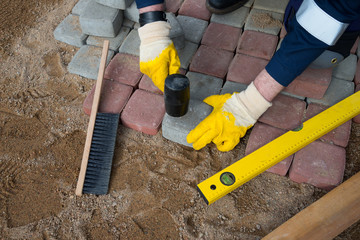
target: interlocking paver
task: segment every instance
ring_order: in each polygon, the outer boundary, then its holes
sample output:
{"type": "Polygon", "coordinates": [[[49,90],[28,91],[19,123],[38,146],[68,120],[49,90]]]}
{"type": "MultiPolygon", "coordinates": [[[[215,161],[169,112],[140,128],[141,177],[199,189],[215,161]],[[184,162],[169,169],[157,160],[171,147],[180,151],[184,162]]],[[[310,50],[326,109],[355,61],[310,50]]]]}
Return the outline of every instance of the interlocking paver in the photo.
{"type": "Polygon", "coordinates": [[[188,78],[190,82],[190,96],[192,99],[196,99],[201,101],[203,100],[207,97],[212,95],[216,95],[220,93],[221,88],[223,84],[223,80],[220,78],[199,73],[193,72],[188,72],[186,75],[188,78]]]}
{"type": "Polygon", "coordinates": [[[96,0],[79,0],[72,9],[72,14],[80,16],[83,12],[85,9],[87,5],[90,1],[94,2],[96,0]]]}
{"type": "Polygon", "coordinates": [[[135,56],[127,54],[121,53],[117,53],[106,68],[104,77],[107,79],[111,79],[121,83],[129,85],[136,88],[143,74],[140,71],[139,62],[139,58],[135,56]]]}
{"type": "Polygon", "coordinates": [[[185,40],[191,41],[191,42],[199,44],[204,33],[208,25],[207,21],[191,17],[182,15],[178,15],[177,18],[184,31],[185,40]]]}
{"type": "Polygon", "coordinates": [[[324,69],[318,69],[308,68],[290,83],[289,86],[284,89],[284,91],[293,94],[300,96],[308,97],[316,99],[321,99],[326,92],[330,84],[332,77],[332,68],[324,69]]]}
{"type": "Polygon", "coordinates": [[[198,44],[193,43],[189,41],[185,41],[185,45],[183,49],[177,49],[178,51],[178,55],[180,60],[181,66],[181,68],[188,69],[188,68],[190,64],[191,60],[196,52],[198,48],[198,44]]]}
{"type": "Polygon", "coordinates": [[[184,1],[180,8],[179,13],[180,15],[184,15],[189,16],[207,21],[210,19],[211,15],[211,14],[205,5],[206,0],[184,0],[184,1]]]}
{"type": "Polygon", "coordinates": [[[213,22],[217,23],[231,26],[239,28],[242,28],[249,13],[250,9],[247,7],[242,7],[230,13],[229,13],[221,15],[217,14],[212,14],[210,21],[213,22]]]}
{"type": "MultiPolygon", "coordinates": [[[[84,45],[78,51],[74,56],[71,61],[68,65],[67,70],[71,73],[75,74],[91,79],[97,79],[100,62],[102,50],[102,48],[100,48],[92,46],[84,45]]],[[[111,60],[114,55],[114,51],[110,50],[108,52],[107,63],[111,60]]]]}
{"type": "Polygon", "coordinates": [[[60,41],[73,46],[80,47],[84,45],[85,45],[88,35],[84,34],[82,31],[79,21],[79,16],[74,15],[70,14],[57,26],[53,33],[56,40],[60,41]]]}
{"type": "Polygon", "coordinates": [[[86,41],[87,44],[99,47],[102,47],[103,45],[104,40],[109,40],[109,49],[110,49],[117,52],[118,51],[120,46],[123,42],[126,37],[130,31],[130,27],[126,27],[122,26],[117,36],[113,38],[108,38],[93,36],[89,36],[86,41]]]}
{"type": "Polygon", "coordinates": [[[123,27],[127,27],[131,29],[134,27],[135,22],[132,21],[126,18],[124,18],[123,21],[122,25],[123,27]]]}
{"type": "Polygon", "coordinates": [[[230,63],[233,57],[233,53],[225,50],[217,49],[213,48],[203,45],[201,45],[198,50],[195,54],[190,65],[190,71],[198,72],[220,78],[224,78],[227,72],[230,63]]]}
{"type": "MultiPolygon", "coordinates": [[[[103,113],[120,113],[123,109],[128,100],[133,92],[133,88],[130,86],[113,81],[112,80],[104,79],[101,94],[101,96],[98,108],[98,112],[103,113]]],[[[90,92],[85,99],[83,103],[83,109],[86,115],[90,115],[95,91],[96,84],[95,83],[90,92]]]]}
{"type": "Polygon", "coordinates": [[[141,132],[152,135],[156,135],[160,128],[165,112],[164,99],[162,95],[158,95],[150,92],[139,89],[137,89],[130,98],[124,109],[121,114],[121,121],[124,126],[128,127],[141,132]]]}
{"type": "Polygon", "coordinates": [[[243,54],[236,54],[231,63],[229,67],[228,73],[227,76],[227,81],[230,81],[237,82],[245,84],[250,84],[260,72],[264,69],[268,62],[268,61],[263,59],[245,55],[243,54]]]}
{"type": "Polygon", "coordinates": [[[165,0],[166,11],[168,12],[177,13],[181,6],[184,0],[165,0]]]}
{"type": "Polygon", "coordinates": [[[176,14],[170,13],[166,13],[166,17],[171,27],[171,29],[169,35],[170,38],[173,42],[176,49],[181,49],[185,47],[185,38],[183,29],[178,21],[178,20],[175,15],[176,14]]]}
{"type": "Polygon", "coordinates": [[[308,183],[320,188],[327,190],[330,190],[337,186],[342,182],[344,173],[346,156],[346,152],[344,148],[338,146],[325,143],[319,141],[315,141],[302,149],[296,153],[291,167],[289,173],[290,180],[300,183],[308,183]]]}
{"type": "MultiPolygon", "coordinates": [[[[353,121],[356,123],[360,123],[360,114],[358,115],[357,116],[353,118],[353,121]]],[[[355,92],[356,92],[360,91],[360,85],[359,83],[356,87],[355,92]]]]}
{"type": "MultiPolygon", "coordinates": [[[[347,121],[347,122],[336,128],[320,138],[322,140],[329,143],[337,145],[342,147],[346,147],[348,143],[350,137],[351,127],[351,121],[347,121]]],[[[305,121],[309,119],[323,111],[327,109],[327,107],[316,104],[309,104],[306,110],[304,122],[305,121]]]]}
{"type": "Polygon", "coordinates": [[[356,71],[354,79],[355,86],[356,85],[360,84],[360,57],[357,63],[356,71]]]}
{"type": "Polygon", "coordinates": [[[233,52],[235,49],[242,31],[241,29],[222,24],[214,23],[210,23],[204,34],[202,39],[201,44],[209,46],[215,48],[226,50],[233,52]]]}
{"type": "Polygon", "coordinates": [[[333,76],[340,79],[351,81],[353,81],[356,72],[357,60],[357,56],[353,54],[351,54],[341,62],[334,68],[333,72],[333,76]]]}
{"type": "Polygon", "coordinates": [[[253,8],[266,10],[274,12],[276,12],[284,14],[285,12],[286,7],[289,1],[290,0],[274,0],[270,1],[266,0],[255,0],[254,5],[253,3],[253,8]]]}
{"type": "Polygon", "coordinates": [[[240,83],[229,81],[225,81],[225,84],[223,86],[220,94],[224,94],[228,93],[233,94],[235,92],[240,92],[246,89],[248,85],[240,83]]]}
{"type": "Polygon", "coordinates": [[[278,38],[277,36],[260,32],[247,30],[248,31],[244,31],[240,38],[237,48],[237,53],[241,53],[243,54],[261,58],[268,60],[270,60],[274,53],[278,43],[278,38]]]}
{"type": "MultiPolygon", "coordinates": [[[[252,129],[246,146],[245,153],[247,155],[258,149],[263,146],[270,142],[276,138],[287,132],[281,129],[270,126],[266,124],[256,123],[252,129]]],[[[267,170],[268,171],[282,176],[286,175],[289,169],[293,159],[293,154],[267,170]]]]}
{"type": "Polygon", "coordinates": [[[333,76],[330,84],[327,90],[324,95],[321,99],[308,98],[306,99],[307,103],[316,103],[321,105],[330,106],[334,105],[335,104],[349,96],[354,93],[354,87],[355,89],[354,83],[346,80],[339,79],[333,76]]]}
{"type": "Polygon", "coordinates": [[[135,0],[131,5],[124,10],[124,16],[128,19],[134,22],[138,23],[139,21],[139,12],[136,5],[136,4],[135,0]]]}
{"type": "Polygon", "coordinates": [[[259,121],[278,128],[286,130],[291,130],[301,125],[305,110],[306,102],[304,101],[281,94],[280,94],[272,101],[272,105],[259,119],[259,121]]]}
{"type": "Polygon", "coordinates": [[[283,24],[282,26],[279,37],[281,38],[279,39],[282,39],[286,36],[287,32],[285,27],[283,24]]]}
{"type": "Polygon", "coordinates": [[[97,0],[95,1],[103,5],[118,9],[122,9],[123,10],[130,6],[134,1],[135,0],[97,0]]]}
{"type": "Polygon", "coordinates": [[[131,30],[129,34],[128,34],[119,48],[119,53],[125,53],[130,54],[135,56],[139,56],[140,54],[140,48],[139,50],[140,44],[140,38],[137,30],[133,29],[134,30],[131,30]]]}
{"type": "Polygon", "coordinates": [[[244,27],[244,30],[253,30],[275,35],[278,35],[282,26],[282,21],[284,14],[263,10],[253,8],[250,12],[244,27]]]}

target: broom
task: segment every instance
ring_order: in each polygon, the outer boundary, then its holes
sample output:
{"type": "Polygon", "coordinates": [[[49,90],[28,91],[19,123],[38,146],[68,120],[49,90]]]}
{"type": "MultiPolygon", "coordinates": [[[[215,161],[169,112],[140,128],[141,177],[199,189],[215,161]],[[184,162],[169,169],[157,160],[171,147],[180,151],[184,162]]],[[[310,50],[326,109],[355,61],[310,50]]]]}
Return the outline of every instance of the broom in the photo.
{"type": "Polygon", "coordinates": [[[120,114],[106,113],[98,113],[98,108],[100,100],[101,92],[109,46],[109,41],[105,39],[103,46],[99,70],[89,122],[79,176],[75,193],[76,195],[80,196],[84,193],[94,194],[98,195],[107,194],[111,171],[113,157],[120,114]]]}

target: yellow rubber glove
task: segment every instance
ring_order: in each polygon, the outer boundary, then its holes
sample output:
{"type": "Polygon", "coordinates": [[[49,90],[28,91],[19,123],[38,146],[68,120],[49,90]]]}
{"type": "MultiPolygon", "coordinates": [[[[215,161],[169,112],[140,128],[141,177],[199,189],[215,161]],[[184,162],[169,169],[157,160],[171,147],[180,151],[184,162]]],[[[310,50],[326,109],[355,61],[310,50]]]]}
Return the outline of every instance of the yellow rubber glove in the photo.
{"type": "Polygon", "coordinates": [[[177,52],[173,43],[169,37],[170,29],[170,24],[164,21],[158,21],[149,23],[138,29],[138,31],[141,42],[140,47],[140,71],[150,77],[155,85],[164,93],[164,88],[165,78],[169,75],[179,73],[180,65],[180,61],[177,52]]]}
{"type": "Polygon", "coordinates": [[[220,151],[231,151],[239,142],[241,137],[245,135],[247,130],[253,126],[257,120],[271,105],[257,90],[252,82],[245,91],[238,93],[210,96],[203,101],[214,108],[210,115],[201,122],[188,134],[187,139],[188,143],[192,143],[195,150],[198,150],[206,146],[208,143],[213,142],[220,151]]]}

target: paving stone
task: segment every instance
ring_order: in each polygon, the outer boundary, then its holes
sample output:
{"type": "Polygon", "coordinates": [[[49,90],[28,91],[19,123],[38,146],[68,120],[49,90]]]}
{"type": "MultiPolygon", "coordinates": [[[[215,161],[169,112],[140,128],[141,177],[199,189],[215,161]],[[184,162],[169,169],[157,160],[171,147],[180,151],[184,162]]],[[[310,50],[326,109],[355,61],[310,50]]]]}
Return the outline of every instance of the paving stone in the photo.
{"type": "Polygon", "coordinates": [[[139,12],[136,5],[136,4],[135,0],[129,7],[124,10],[124,16],[128,19],[134,22],[139,23],[139,12]]]}
{"type": "Polygon", "coordinates": [[[194,99],[190,99],[188,112],[184,116],[180,117],[172,117],[167,114],[165,114],[162,124],[162,133],[163,137],[171,141],[187,146],[192,147],[192,144],[187,143],[186,138],[189,132],[193,129],[204,119],[211,113],[212,107],[205,103],[194,99]]]}
{"type": "Polygon", "coordinates": [[[324,95],[330,84],[332,77],[332,68],[324,69],[316,69],[308,68],[290,83],[284,90],[285,92],[305,97],[308,97],[316,99],[321,99],[324,95]]]}
{"type": "Polygon", "coordinates": [[[284,25],[283,24],[280,32],[280,37],[279,35],[280,39],[283,39],[285,37],[287,33],[286,29],[284,25]]]}
{"type": "Polygon", "coordinates": [[[124,27],[133,28],[135,23],[135,22],[132,21],[126,18],[124,18],[123,21],[122,26],[124,27]]]}
{"type": "MultiPolygon", "coordinates": [[[[98,112],[103,113],[120,113],[123,109],[128,100],[133,92],[133,88],[130,86],[113,81],[112,80],[104,79],[98,110],[98,112]]],[[[93,87],[85,99],[83,103],[83,109],[86,115],[90,115],[95,91],[96,83],[93,87]]]]}
{"type": "Polygon", "coordinates": [[[291,167],[289,173],[290,180],[300,183],[308,183],[322,189],[330,190],[337,186],[342,182],[344,173],[346,156],[346,152],[344,148],[337,146],[324,143],[319,141],[315,141],[296,153],[291,167]]]}
{"type": "Polygon", "coordinates": [[[177,13],[181,6],[184,0],[165,0],[165,8],[167,12],[177,13]]]}
{"type": "Polygon", "coordinates": [[[205,5],[206,1],[207,0],[184,0],[184,1],[180,8],[179,13],[181,15],[183,15],[188,16],[207,21],[210,19],[211,15],[211,14],[205,5]]]}
{"type": "Polygon", "coordinates": [[[128,35],[126,37],[121,45],[119,49],[119,53],[125,53],[130,54],[135,56],[139,56],[140,54],[140,38],[137,30],[133,29],[132,29],[128,35]]]}
{"type": "Polygon", "coordinates": [[[341,62],[335,67],[334,68],[333,72],[333,76],[340,79],[351,81],[353,81],[356,72],[357,60],[357,56],[353,54],[351,54],[341,62]]]}
{"type": "Polygon", "coordinates": [[[229,67],[228,73],[227,76],[227,81],[239,82],[240,83],[246,84],[250,84],[260,72],[264,69],[268,62],[268,61],[263,59],[245,55],[241,54],[236,54],[229,67]]]}
{"type": "MultiPolygon", "coordinates": [[[[360,123],[360,114],[358,115],[357,116],[353,118],[353,122],[358,123],[360,123]]],[[[359,83],[356,87],[355,92],[356,92],[360,91],[360,85],[359,83]]]]}
{"type": "Polygon", "coordinates": [[[244,3],[244,7],[248,7],[248,8],[252,7],[255,0],[248,0],[246,3],[245,5],[244,3]]]}
{"type": "Polygon", "coordinates": [[[191,41],[191,42],[199,44],[204,33],[208,25],[208,22],[203,20],[187,16],[179,15],[178,14],[177,18],[184,31],[185,40],[191,41]]]}
{"type": "Polygon", "coordinates": [[[246,21],[244,28],[244,30],[250,30],[262,32],[275,35],[278,35],[282,26],[282,22],[284,15],[284,14],[272,12],[264,10],[256,9],[253,8],[250,12],[250,13],[246,21]]]}
{"type": "Polygon", "coordinates": [[[79,0],[72,9],[72,14],[79,16],[82,14],[86,7],[89,2],[95,2],[95,0],[79,0]]]}
{"type": "Polygon", "coordinates": [[[163,96],[155,94],[139,89],[137,89],[130,98],[123,111],[121,114],[121,121],[123,125],[132,129],[148,134],[152,135],[156,135],[160,128],[165,113],[165,109],[164,100],[163,96]]]}
{"type": "Polygon", "coordinates": [[[240,92],[246,89],[248,85],[240,83],[229,81],[225,81],[225,84],[223,86],[220,94],[224,94],[228,93],[233,94],[235,92],[240,92]]]}
{"type": "Polygon", "coordinates": [[[241,53],[243,54],[261,58],[268,60],[270,60],[274,53],[278,43],[278,37],[274,35],[264,33],[255,31],[251,31],[247,30],[249,31],[243,31],[245,32],[241,35],[237,48],[237,53],[241,53]]]}
{"type": "Polygon", "coordinates": [[[214,23],[210,23],[204,34],[202,39],[201,44],[206,45],[210,47],[217,48],[230,51],[233,52],[235,49],[240,36],[242,31],[240,28],[237,28],[222,24],[214,23]]]}
{"type": "MultiPolygon", "coordinates": [[[[74,56],[71,61],[68,65],[67,69],[70,73],[75,74],[91,79],[97,79],[100,62],[102,52],[102,48],[100,48],[92,46],[84,45],[78,51],[74,56]]],[[[114,51],[110,50],[108,52],[107,62],[109,62],[114,55],[114,51]]]]}
{"type": "MultiPolygon", "coordinates": [[[[281,129],[270,126],[266,124],[256,123],[252,129],[246,146],[245,153],[247,155],[258,149],[263,146],[272,141],[287,132],[281,129]]],[[[272,167],[267,170],[269,172],[284,176],[286,175],[289,169],[293,159],[294,155],[291,155],[272,167]]]]}
{"type": "Polygon", "coordinates": [[[332,77],[331,83],[330,84],[326,92],[322,98],[321,99],[307,98],[306,100],[308,104],[312,103],[316,103],[321,105],[330,106],[334,105],[335,104],[349,96],[354,93],[354,87],[355,89],[354,82],[352,82],[348,81],[336,78],[337,77],[332,77]]]}
{"type": "Polygon", "coordinates": [[[220,14],[222,15],[216,14],[212,14],[210,21],[213,22],[217,23],[231,26],[239,28],[242,28],[249,13],[250,9],[251,8],[246,7],[242,7],[232,12],[225,14],[220,14]]]}
{"type": "Polygon", "coordinates": [[[70,14],[57,26],[53,33],[56,40],[60,41],[73,46],[80,47],[84,45],[85,45],[88,35],[82,33],[82,31],[79,22],[79,17],[75,15],[70,14]]]}
{"type": "Polygon", "coordinates": [[[223,80],[219,78],[199,73],[193,72],[188,72],[186,75],[188,78],[190,82],[190,98],[202,101],[203,100],[207,97],[213,95],[217,95],[220,93],[222,85],[223,85],[223,80]]]}
{"type": "Polygon", "coordinates": [[[166,13],[166,16],[171,28],[169,35],[170,38],[173,42],[176,49],[183,49],[185,46],[185,39],[184,32],[181,26],[176,17],[173,13],[166,13]]]}
{"type": "Polygon", "coordinates": [[[206,45],[201,45],[195,54],[190,65],[190,71],[203,73],[204,74],[214,76],[220,78],[224,78],[227,72],[230,63],[233,57],[233,53],[225,50],[217,49],[205,46],[206,45]]]}
{"type": "Polygon", "coordinates": [[[185,41],[185,45],[183,49],[177,49],[181,65],[181,68],[188,69],[188,68],[190,64],[191,60],[196,52],[198,48],[198,44],[193,43],[189,41],[185,41]]]}
{"type": "Polygon", "coordinates": [[[104,77],[107,79],[111,79],[121,83],[129,85],[136,88],[143,74],[140,72],[139,61],[139,57],[134,56],[129,54],[119,53],[114,57],[106,68],[104,77]]]}
{"type": "MultiPolygon", "coordinates": [[[[320,138],[320,140],[343,147],[346,147],[348,143],[350,137],[351,127],[351,121],[347,121],[347,122],[336,128],[320,138]]],[[[323,111],[327,109],[327,107],[321,105],[315,104],[309,104],[306,110],[305,115],[304,121],[305,121],[313,117],[323,111]]]]}
{"type": "Polygon", "coordinates": [[[289,1],[290,0],[274,0],[270,1],[266,0],[255,0],[254,5],[253,3],[253,8],[265,10],[275,12],[284,14],[285,12],[286,7],[289,1]]]}
{"type": "Polygon", "coordinates": [[[284,95],[299,99],[300,100],[305,101],[306,99],[306,97],[297,95],[283,91],[282,90],[281,94],[285,94],[284,95]]]}
{"type": "Polygon", "coordinates": [[[123,42],[126,37],[130,31],[130,28],[122,26],[117,36],[113,38],[109,38],[93,36],[89,36],[86,41],[87,45],[91,45],[95,46],[102,47],[103,45],[104,40],[109,40],[109,49],[110,49],[116,52],[118,51],[120,46],[123,42]]]}
{"type": "Polygon", "coordinates": [[[123,18],[123,11],[105,6],[98,3],[90,1],[86,6],[85,10],[80,16],[80,23],[83,33],[85,34],[103,37],[115,37],[118,33],[122,24],[123,18]]]}
{"type": "Polygon", "coordinates": [[[355,86],[356,85],[360,84],[360,57],[357,63],[356,71],[354,79],[355,86]]]}
{"type": "Polygon", "coordinates": [[[351,54],[355,54],[355,56],[359,45],[360,37],[358,37],[350,51],[351,54]]]}
{"type": "Polygon", "coordinates": [[[134,25],[134,29],[137,30],[140,28],[140,24],[139,23],[135,23],[134,25]]]}
{"type": "Polygon", "coordinates": [[[113,8],[125,10],[127,8],[135,1],[133,0],[96,0],[97,3],[113,8]]]}
{"type": "Polygon", "coordinates": [[[280,94],[272,101],[272,105],[259,119],[260,122],[265,123],[271,126],[286,130],[291,130],[301,125],[305,110],[306,102],[304,101],[281,94],[280,94]]]}

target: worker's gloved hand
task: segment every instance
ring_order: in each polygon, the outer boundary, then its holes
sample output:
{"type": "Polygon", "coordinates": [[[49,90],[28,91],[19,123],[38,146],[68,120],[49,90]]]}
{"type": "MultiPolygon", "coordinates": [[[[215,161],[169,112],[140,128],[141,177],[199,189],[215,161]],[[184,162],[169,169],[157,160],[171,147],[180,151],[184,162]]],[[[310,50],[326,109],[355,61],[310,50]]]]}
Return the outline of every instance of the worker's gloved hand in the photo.
{"type": "Polygon", "coordinates": [[[155,22],[149,23],[139,28],[138,32],[141,41],[140,48],[140,71],[150,77],[155,85],[163,92],[164,88],[165,78],[169,75],[179,73],[180,61],[176,50],[173,43],[169,37],[170,29],[170,24],[164,21],[157,21],[155,22]]]}
{"type": "Polygon", "coordinates": [[[239,142],[241,137],[245,135],[246,131],[254,125],[257,120],[272,104],[265,99],[257,90],[252,82],[245,91],[238,93],[219,95],[214,95],[206,98],[204,102],[210,105],[214,108],[211,114],[201,122],[188,134],[187,139],[188,143],[192,143],[195,150],[199,150],[211,142],[215,143],[219,151],[231,151],[239,142]]]}

